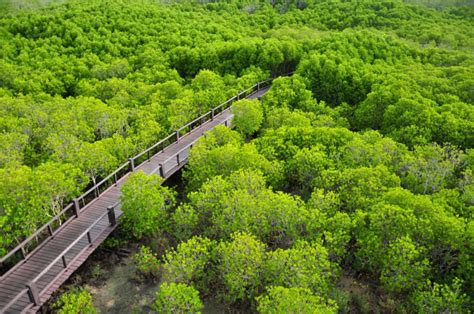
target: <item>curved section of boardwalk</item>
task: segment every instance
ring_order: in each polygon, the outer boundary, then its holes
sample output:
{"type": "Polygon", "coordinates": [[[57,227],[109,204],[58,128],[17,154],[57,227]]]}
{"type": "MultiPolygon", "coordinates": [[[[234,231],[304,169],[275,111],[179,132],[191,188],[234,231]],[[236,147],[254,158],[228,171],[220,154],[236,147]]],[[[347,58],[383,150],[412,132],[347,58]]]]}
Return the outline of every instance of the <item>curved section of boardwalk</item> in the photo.
{"type": "MultiPolygon", "coordinates": [[[[131,173],[127,173],[117,180],[117,170],[114,184],[101,193],[97,192],[96,198],[81,208],[76,200],[76,217],[70,219],[57,230],[53,231],[49,225],[47,226],[51,235],[33,251],[27,255],[23,252],[25,259],[16,265],[1,277],[0,288],[0,313],[11,313],[36,312],[60,286],[87,258],[106,238],[115,228],[122,213],[120,209],[120,189],[131,173]]],[[[209,111],[209,120],[181,137],[178,130],[174,143],[161,149],[150,157],[150,149],[139,155],[148,158],[136,167],[132,158],[128,163],[133,171],[142,171],[148,174],[157,173],[166,179],[181,168],[187,161],[189,150],[196,141],[206,132],[219,125],[230,125],[233,116],[229,106],[215,114],[221,105],[209,111]]],[[[223,105],[251,94],[247,98],[259,98],[270,88],[261,82],[255,85],[250,89],[234,97],[223,105]]],[[[205,115],[194,121],[205,121],[205,115]]],[[[193,124],[188,124],[190,130],[193,124]]]]}

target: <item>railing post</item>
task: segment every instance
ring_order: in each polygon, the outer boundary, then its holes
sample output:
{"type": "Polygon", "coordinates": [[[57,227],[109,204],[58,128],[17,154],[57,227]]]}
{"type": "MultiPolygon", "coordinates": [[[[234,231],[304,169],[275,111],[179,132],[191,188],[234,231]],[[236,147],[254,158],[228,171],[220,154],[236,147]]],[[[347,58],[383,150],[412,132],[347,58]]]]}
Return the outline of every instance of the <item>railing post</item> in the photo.
{"type": "Polygon", "coordinates": [[[116,220],[115,211],[113,206],[111,206],[107,208],[108,214],[108,218],[111,225],[111,226],[115,226],[116,224],[116,220]]]}
{"type": "Polygon", "coordinates": [[[91,231],[87,232],[87,236],[89,244],[92,244],[92,241],[90,232],[91,231]]]}
{"type": "Polygon", "coordinates": [[[67,268],[67,263],[65,255],[63,255],[62,258],[62,260],[64,268],[67,268]]]}
{"type": "Polygon", "coordinates": [[[176,157],[177,157],[177,163],[179,166],[180,162],[180,159],[179,152],[176,157]]]}
{"type": "Polygon", "coordinates": [[[162,178],[166,177],[164,175],[163,164],[159,164],[159,173],[162,178]]]}
{"type": "Polygon", "coordinates": [[[74,213],[76,217],[79,217],[80,211],[80,207],[79,202],[77,198],[75,198],[74,201],[74,213]]]}
{"type": "Polygon", "coordinates": [[[29,292],[30,299],[35,305],[39,305],[40,303],[39,293],[36,284],[33,282],[31,281],[27,283],[26,286],[28,288],[29,292]]]}
{"type": "Polygon", "coordinates": [[[129,159],[130,163],[130,168],[131,172],[135,172],[135,168],[134,159],[132,158],[129,159]]]}
{"type": "Polygon", "coordinates": [[[211,121],[215,120],[214,119],[214,115],[215,115],[214,111],[214,107],[211,111],[211,121]]]}
{"type": "Polygon", "coordinates": [[[257,91],[260,90],[260,82],[258,82],[257,85],[257,91]]]}
{"type": "Polygon", "coordinates": [[[176,141],[178,141],[180,137],[180,133],[179,135],[180,131],[178,130],[176,130],[176,141]]]}
{"type": "Polygon", "coordinates": [[[20,250],[21,252],[22,258],[25,259],[27,254],[23,245],[20,250]]]}
{"type": "Polygon", "coordinates": [[[228,121],[226,120],[225,119],[224,124],[227,128],[228,124],[228,121]]]}
{"type": "Polygon", "coordinates": [[[117,180],[118,182],[117,174],[116,172],[114,176],[115,186],[117,186],[117,180]]]}
{"type": "Polygon", "coordinates": [[[47,228],[50,235],[51,236],[53,236],[53,231],[51,225],[47,225],[49,226],[47,228]]]}

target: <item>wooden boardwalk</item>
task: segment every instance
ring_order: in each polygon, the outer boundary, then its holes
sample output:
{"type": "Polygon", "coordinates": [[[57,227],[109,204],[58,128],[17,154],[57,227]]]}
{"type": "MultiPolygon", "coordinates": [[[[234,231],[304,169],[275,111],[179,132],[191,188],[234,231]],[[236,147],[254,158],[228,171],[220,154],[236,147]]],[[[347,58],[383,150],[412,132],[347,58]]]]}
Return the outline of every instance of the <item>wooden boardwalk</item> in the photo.
{"type": "Polygon", "coordinates": [[[257,83],[251,88],[235,96],[225,103],[213,109],[147,150],[131,159],[107,178],[77,199],[63,210],[64,214],[71,210],[74,215],[70,217],[55,231],[52,226],[59,218],[41,228],[49,232],[48,237],[29,253],[25,252],[26,244],[18,247],[11,253],[22,252],[23,259],[0,278],[0,313],[22,313],[37,312],[46,301],[107,237],[116,227],[122,214],[119,203],[121,186],[126,182],[132,171],[142,171],[148,174],[157,173],[166,179],[186,164],[190,147],[205,133],[218,125],[230,125],[233,115],[230,110],[232,102],[241,98],[259,98],[268,90],[272,80],[257,83]],[[172,144],[165,146],[167,140],[175,141],[172,144]],[[87,203],[87,197],[93,195],[92,199],[87,203]],[[101,186],[106,186],[106,190],[100,191],[101,186]],[[113,181],[109,187],[105,185],[111,180],[113,181]],[[181,136],[180,132],[188,132],[181,136]]]}

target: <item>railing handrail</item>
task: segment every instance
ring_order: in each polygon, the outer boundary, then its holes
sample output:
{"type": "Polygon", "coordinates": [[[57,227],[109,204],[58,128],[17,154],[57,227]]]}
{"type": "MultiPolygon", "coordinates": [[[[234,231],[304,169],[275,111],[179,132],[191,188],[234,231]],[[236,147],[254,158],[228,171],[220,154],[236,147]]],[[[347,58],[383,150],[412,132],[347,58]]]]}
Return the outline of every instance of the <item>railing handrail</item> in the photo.
{"type": "MultiPolygon", "coordinates": [[[[144,152],[139,153],[120,166],[110,174],[78,197],[75,200],[79,200],[83,199],[91,193],[97,190],[106,182],[126,167],[129,166],[131,161],[133,162],[136,160],[170,139],[176,136],[176,133],[172,133],[143,151],[144,152]]],[[[36,237],[55,221],[59,219],[66,211],[74,207],[74,203],[70,203],[58,214],[52,218],[49,222],[38,228],[35,232],[0,259],[0,264],[4,263],[9,258],[27,245],[32,240],[36,237]]],[[[261,85],[272,81],[276,78],[271,78],[257,83],[243,91],[242,91],[213,108],[209,111],[177,130],[178,132],[189,126],[191,124],[198,121],[210,113],[211,114],[227,104],[235,100],[244,94],[251,90],[257,91],[263,88],[261,85]]],[[[291,75],[292,73],[285,74],[284,76],[291,75]]],[[[190,131],[183,135],[187,135],[190,131]]],[[[94,199],[98,197],[98,194],[94,199]]]]}

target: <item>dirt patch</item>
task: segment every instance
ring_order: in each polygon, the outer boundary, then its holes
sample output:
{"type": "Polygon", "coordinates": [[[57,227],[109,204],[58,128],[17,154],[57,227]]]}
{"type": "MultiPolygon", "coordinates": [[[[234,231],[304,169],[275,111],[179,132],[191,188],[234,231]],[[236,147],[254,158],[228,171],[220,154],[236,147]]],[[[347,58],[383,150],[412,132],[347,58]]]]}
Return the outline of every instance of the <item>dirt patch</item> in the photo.
{"type": "Polygon", "coordinates": [[[379,313],[380,311],[378,306],[377,297],[369,285],[357,280],[353,277],[348,274],[342,274],[338,284],[338,287],[349,295],[347,313],[379,313]]]}
{"type": "Polygon", "coordinates": [[[99,313],[153,313],[150,307],[154,300],[156,291],[158,290],[159,284],[136,281],[136,268],[131,258],[123,258],[120,263],[114,266],[110,271],[104,283],[98,286],[87,284],[85,286],[92,294],[94,305],[98,310],[99,313]]]}

